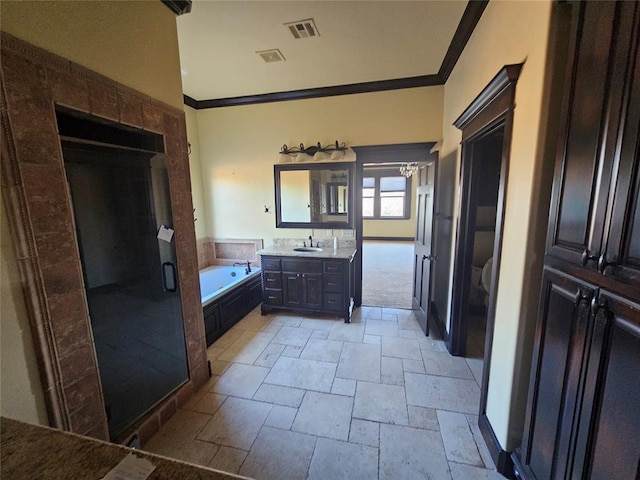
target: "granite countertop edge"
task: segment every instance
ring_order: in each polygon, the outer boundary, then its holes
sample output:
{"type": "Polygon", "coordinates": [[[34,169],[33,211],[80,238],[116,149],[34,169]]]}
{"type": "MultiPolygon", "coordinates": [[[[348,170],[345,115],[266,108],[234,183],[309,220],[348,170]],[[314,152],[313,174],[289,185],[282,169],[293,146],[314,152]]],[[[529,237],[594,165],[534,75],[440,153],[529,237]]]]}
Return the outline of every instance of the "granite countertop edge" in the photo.
{"type": "Polygon", "coordinates": [[[331,247],[329,248],[325,248],[320,252],[303,252],[295,251],[293,246],[287,246],[273,245],[257,251],[256,254],[261,255],[283,256],[308,258],[341,259],[347,259],[351,260],[355,256],[357,249],[353,247],[343,247],[335,250],[331,247]]]}

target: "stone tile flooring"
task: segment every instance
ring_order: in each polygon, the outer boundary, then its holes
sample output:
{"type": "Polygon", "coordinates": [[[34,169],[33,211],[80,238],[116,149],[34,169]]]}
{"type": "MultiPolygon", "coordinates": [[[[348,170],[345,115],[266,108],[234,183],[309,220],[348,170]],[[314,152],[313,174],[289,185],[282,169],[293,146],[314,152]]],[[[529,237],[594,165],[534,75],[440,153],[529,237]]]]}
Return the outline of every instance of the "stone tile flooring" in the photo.
{"type": "Polygon", "coordinates": [[[261,316],[258,307],[207,350],[214,376],[145,446],[145,450],[197,464],[258,479],[417,479],[450,480],[499,479],[477,425],[477,412],[480,395],[478,365],[464,359],[451,357],[438,337],[423,335],[411,311],[391,308],[363,307],[355,310],[351,325],[336,317],[306,316],[284,313],[261,316]]]}

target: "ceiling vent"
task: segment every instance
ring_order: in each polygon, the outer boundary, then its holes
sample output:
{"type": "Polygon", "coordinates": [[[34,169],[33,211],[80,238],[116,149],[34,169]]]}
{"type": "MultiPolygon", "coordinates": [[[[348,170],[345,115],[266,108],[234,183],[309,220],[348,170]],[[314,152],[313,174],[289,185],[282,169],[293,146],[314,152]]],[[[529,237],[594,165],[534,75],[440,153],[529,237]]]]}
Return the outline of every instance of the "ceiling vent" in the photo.
{"type": "Polygon", "coordinates": [[[295,39],[307,38],[320,36],[314,21],[312,17],[308,19],[286,23],[284,24],[289,30],[295,39]]]}
{"type": "Polygon", "coordinates": [[[256,53],[261,56],[266,63],[270,63],[282,61],[286,61],[285,57],[282,54],[279,49],[270,49],[272,50],[257,51],[256,53]]]}

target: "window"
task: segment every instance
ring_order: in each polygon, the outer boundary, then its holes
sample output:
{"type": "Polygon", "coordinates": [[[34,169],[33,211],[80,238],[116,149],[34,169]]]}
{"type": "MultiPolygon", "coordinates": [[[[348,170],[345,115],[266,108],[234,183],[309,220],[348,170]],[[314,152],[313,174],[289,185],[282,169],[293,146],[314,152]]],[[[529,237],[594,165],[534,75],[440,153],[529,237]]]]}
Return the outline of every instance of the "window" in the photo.
{"type": "Polygon", "coordinates": [[[411,178],[407,178],[399,174],[399,170],[387,170],[365,169],[363,177],[363,199],[362,206],[364,218],[375,219],[406,219],[410,218],[410,198],[411,178]]]}

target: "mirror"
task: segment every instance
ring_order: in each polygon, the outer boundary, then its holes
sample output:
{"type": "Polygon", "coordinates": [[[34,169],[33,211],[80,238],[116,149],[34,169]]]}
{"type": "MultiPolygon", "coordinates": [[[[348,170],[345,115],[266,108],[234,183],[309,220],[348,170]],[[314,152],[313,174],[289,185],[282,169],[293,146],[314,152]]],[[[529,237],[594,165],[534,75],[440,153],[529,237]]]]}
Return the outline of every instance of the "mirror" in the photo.
{"type": "Polygon", "coordinates": [[[352,228],[353,220],[353,195],[354,163],[342,163],[326,164],[275,165],[274,172],[276,203],[276,228],[332,228],[347,229],[352,228]]]}

